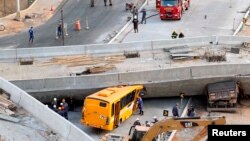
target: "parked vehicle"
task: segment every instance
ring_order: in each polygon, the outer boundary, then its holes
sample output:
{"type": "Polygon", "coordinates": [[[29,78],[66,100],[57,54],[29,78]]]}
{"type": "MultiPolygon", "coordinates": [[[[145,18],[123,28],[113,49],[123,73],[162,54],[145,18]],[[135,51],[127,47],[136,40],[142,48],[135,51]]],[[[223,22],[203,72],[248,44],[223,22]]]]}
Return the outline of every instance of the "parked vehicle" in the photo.
{"type": "Polygon", "coordinates": [[[209,111],[235,111],[237,107],[237,99],[239,95],[239,87],[237,83],[233,80],[229,81],[226,81],[214,83],[211,83],[207,85],[207,98],[208,102],[207,109],[209,111]]]}
{"type": "Polygon", "coordinates": [[[192,0],[161,0],[160,6],[160,10],[159,12],[161,21],[162,20],[171,19],[175,19],[180,20],[184,11],[189,9],[190,5],[190,1],[192,0]]]}
{"type": "Polygon", "coordinates": [[[82,110],[82,114],[81,123],[87,126],[107,130],[112,130],[117,127],[124,121],[128,118],[136,111],[138,107],[137,104],[137,100],[139,96],[143,93],[144,89],[143,85],[135,85],[133,86],[120,86],[107,88],[86,97],[84,101],[84,104],[82,110]]]}

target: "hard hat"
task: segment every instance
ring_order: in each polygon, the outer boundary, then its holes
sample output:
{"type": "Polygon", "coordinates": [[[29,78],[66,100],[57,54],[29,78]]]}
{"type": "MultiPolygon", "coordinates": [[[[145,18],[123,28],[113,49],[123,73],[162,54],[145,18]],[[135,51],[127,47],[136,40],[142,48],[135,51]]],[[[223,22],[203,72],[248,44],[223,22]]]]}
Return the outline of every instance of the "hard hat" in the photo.
{"type": "Polygon", "coordinates": [[[157,119],[156,115],[155,117],[154,115],[153,119],[157,119]]]}
{"type": "Polygon", "coordinates": [[[60,103],[61,106],[63,106],[63,103],[60,103]]]}
{"type": "Polygon", "coordinates": [[[61,110],[61,107],[57,108],[60,110],[61,110]]]}
{"type": "Polygon", "coordinates": [[[139,118],[136,118],[136,121],[139,121],[139,118]]]}
{"type": "Polygon", "coordinates": [[[58,106],[54,105],[53,104],[53,108],[56,108],[58,106]]]}
{"type": "Polygon", "coordinates": [[[58,100],[56,99],[58,98],[54,98],[54,101],[58,100]]]}

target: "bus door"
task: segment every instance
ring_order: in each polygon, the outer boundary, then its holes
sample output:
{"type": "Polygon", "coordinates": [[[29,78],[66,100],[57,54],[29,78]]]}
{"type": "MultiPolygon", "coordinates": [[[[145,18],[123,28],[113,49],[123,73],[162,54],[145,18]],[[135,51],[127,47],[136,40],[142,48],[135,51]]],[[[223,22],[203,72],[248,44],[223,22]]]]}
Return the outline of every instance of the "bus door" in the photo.
{"type": "Polygon", "coordinates": [[[119,125],[119,121],[120,109],[121,108],[120,105],[120,101],[119,101],[115,103],[115,110],[114,121],[114,125],[117,126],[119,125]]]}

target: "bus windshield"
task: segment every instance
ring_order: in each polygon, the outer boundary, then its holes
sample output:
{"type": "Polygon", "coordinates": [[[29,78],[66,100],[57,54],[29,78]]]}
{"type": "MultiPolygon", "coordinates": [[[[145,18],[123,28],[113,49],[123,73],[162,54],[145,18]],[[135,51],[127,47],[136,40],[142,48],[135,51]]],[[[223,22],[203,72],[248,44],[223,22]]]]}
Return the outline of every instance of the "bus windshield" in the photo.
{"type": "Polygon", "coordinates": [[[164,6],[173,6],[177,4],[177,0],[161,0],[161,5],[164,6]]]}

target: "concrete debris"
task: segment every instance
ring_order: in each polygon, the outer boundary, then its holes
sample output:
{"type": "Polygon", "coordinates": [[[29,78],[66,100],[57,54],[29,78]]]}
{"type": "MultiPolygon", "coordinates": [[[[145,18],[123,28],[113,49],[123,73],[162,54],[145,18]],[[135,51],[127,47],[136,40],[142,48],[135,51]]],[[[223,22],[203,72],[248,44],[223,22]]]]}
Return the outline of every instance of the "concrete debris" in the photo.
{"type": "Polygon", "coordinates": [[[19,118],[13,117],[5,114],[1,114],[0,112],[0,119],[9,121],[17,123],[21,120],[19,118]]]}
{"type": "Polygon", "coordinates": [[[192,49],[186,46],[182,46],[184,47],[180,47],[171,49],[168,50],[172,59],[177,60],[189,59],[193,59],[199,57],[199,54],[194,52],[193,51],[192,49]]]}
{"type": "Polygon", "coordinates": [[[125,51],[124,54],[125,57],[128,58],[135,58],[140,57],[140,55],[138,51],[133,51],[129,52],[125,51]]]}
{"type": "Polygon", "coordinates": [[[212,50],[207,50],[205,53],[205,57],[208,62],[215,62],[222,61],[226,61],[226,50],[224,49],[210,49],[212,50]]]}

